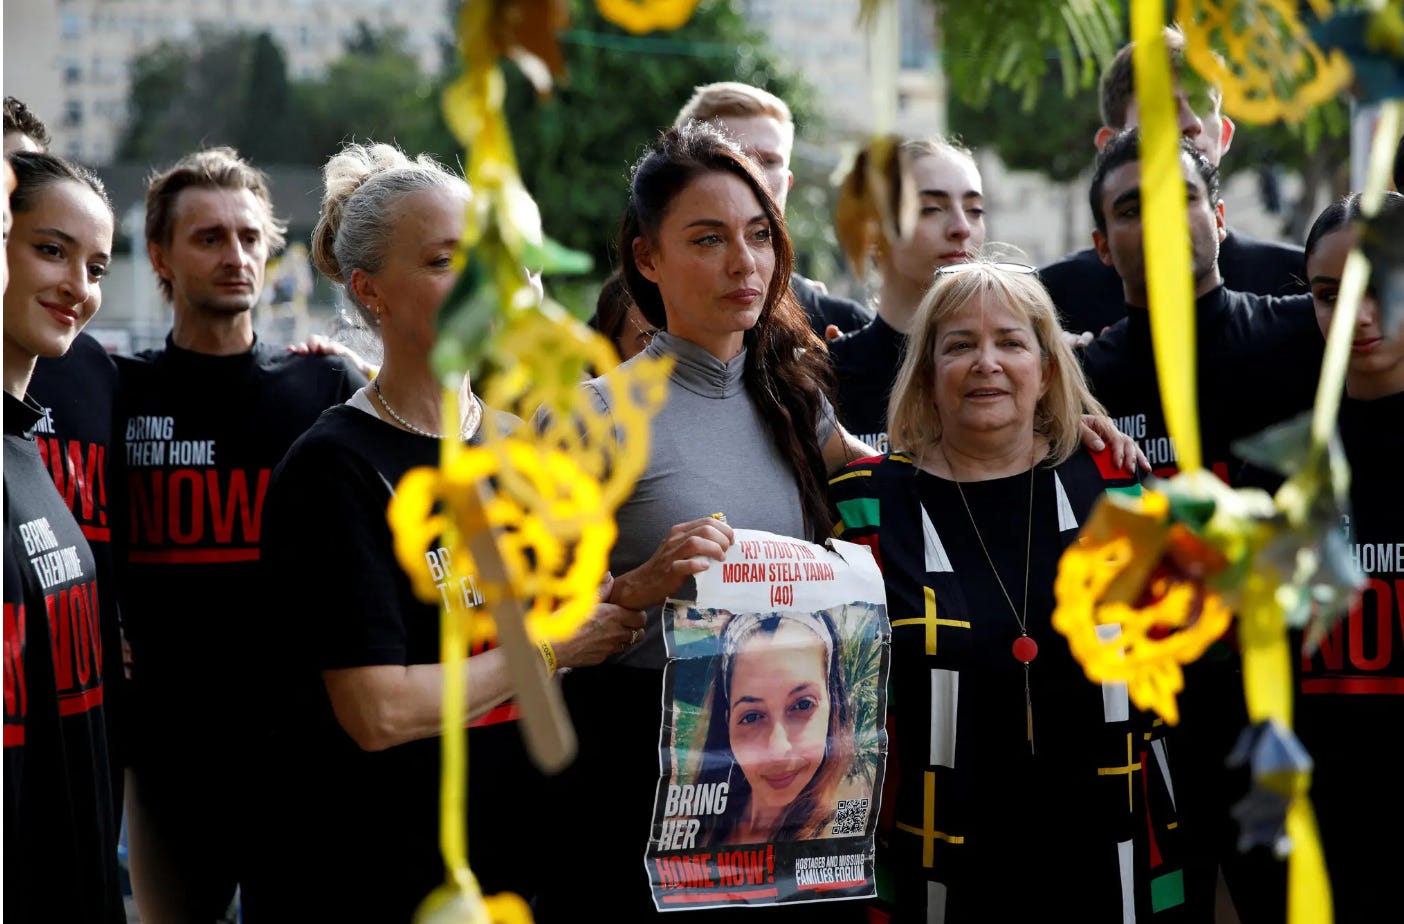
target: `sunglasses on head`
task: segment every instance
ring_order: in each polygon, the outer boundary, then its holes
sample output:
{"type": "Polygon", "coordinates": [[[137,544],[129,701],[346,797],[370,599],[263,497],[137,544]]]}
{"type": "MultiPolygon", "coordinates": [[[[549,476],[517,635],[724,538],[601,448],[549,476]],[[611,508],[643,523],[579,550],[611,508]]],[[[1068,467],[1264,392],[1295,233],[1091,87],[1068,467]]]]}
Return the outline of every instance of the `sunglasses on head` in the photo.
{"type": "Polygon", "coordinates": [[[1010,262],[985,262],[975,261],[942,265],[936,269],[936,276],[953,275],[978,267],[989,267],[1000,271],[1019,274],[1036,274],[1036,268],[1026,264],[1010,262]]]}

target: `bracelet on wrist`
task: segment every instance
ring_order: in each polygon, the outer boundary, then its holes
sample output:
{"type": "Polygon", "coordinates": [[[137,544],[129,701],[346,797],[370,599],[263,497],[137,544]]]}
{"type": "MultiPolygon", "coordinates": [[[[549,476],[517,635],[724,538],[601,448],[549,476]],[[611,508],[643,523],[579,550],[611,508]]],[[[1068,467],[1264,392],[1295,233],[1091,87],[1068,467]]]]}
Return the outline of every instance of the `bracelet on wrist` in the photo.
{"type": "Polygon", "coordinates": [[[557,672],[558,666],[558,662],[556,654],[550,641],[544,638],[537,641],[538,649],[542,656],[548,671],[548,675],[553,675],[557,672]]]}

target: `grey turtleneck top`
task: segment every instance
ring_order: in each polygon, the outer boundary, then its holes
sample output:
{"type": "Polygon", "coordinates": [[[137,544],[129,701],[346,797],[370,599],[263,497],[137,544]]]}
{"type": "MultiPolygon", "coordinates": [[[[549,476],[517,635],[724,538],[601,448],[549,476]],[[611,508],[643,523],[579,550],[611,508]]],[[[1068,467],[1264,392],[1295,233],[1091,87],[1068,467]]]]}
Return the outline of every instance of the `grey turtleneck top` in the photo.
{"type": "MultiPolygon", "coordinates": [[[[665,405],[652,420],[649,460],[632,493],[617,511],[618,537],[609,560],[611,572],[618,576],[641,565],[651,556],[672,526],[717,512],[725,512],[729,525],[805,539],[800,493],[793,471],[780,451],[742,377],[747,351],[724,363],[699,346],[661,331],[641,356],[671,355],[674,359],[665,405]]],[[[635,667],[661,669],[666,660],[661,631],[660,607],[649,609],[645,639],[614,660],[635,667]]],[[[607,375],[585,383],[601,412],[611,413],[612,398],[607,375]]],[[[826,401],[815,435],[822,447],[835,429],[833,411],[826,401]]],[[[696,592],[690,579],[676,596],[691,599],[696,592]]]]}

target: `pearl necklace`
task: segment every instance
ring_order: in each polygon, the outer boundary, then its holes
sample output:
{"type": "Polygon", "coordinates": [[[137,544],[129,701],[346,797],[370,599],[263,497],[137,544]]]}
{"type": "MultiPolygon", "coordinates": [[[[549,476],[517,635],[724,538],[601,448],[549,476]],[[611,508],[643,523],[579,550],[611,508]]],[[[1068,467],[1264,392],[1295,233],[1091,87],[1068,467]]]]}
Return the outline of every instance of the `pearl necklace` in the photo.
{"type": "MultiPolygon", "coordinates": [[[[394,420],[407,430],[415,434],[435,439],[446,439],[447,435],[424,430],[402,417],[390,404],[383,394],[378,379],[372,379],[371,387],[378,401],[394,420]]],[[[471,438],[477,430],[481,421],[482,407],[476,396],[470,396],[471,403],[468,418],[463,425],[460,436],[465,440],[471,438]]]]}

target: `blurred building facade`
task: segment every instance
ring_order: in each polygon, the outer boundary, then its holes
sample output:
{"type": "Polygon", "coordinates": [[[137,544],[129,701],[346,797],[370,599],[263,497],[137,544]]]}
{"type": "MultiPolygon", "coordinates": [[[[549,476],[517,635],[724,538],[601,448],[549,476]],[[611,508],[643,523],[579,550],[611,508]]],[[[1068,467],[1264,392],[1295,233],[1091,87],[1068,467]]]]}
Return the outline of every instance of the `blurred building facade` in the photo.
{"type": "Polygon", "coordinates": [[[376,31],[400,29],[425,70],[437,68],[449,21],[444,0],[409,3],[398,0],[27,0],[5,4],[4,93],[20,97],[47,122],[57,154],[97,166],[113,160],[126,116],[129,60],[164,40],[188,40],[202,31],[268,31],[284,51],[291,78],[314,75],[343,53],[346,41],[355,36],[361,23],[376,31]]]}
{"type": "Polygon", "coordinates": [[[872,46],[864,29],[858,25],[860,0],[739,0],[742,11],[814,89],[826,117],[825,138],[806,137],[803,125],[800,129],[801,152],[804,142],[855,140],[875,129],[874,65],[890,66],[890,58],[896,57],[896,100],[891,129],[914,136],[930,135],[942,131],[945,122],[944,89],[936,46],[936,7],[928,0],[897,0],[896,20],[888,36],[889,45],[872,46]]]}

